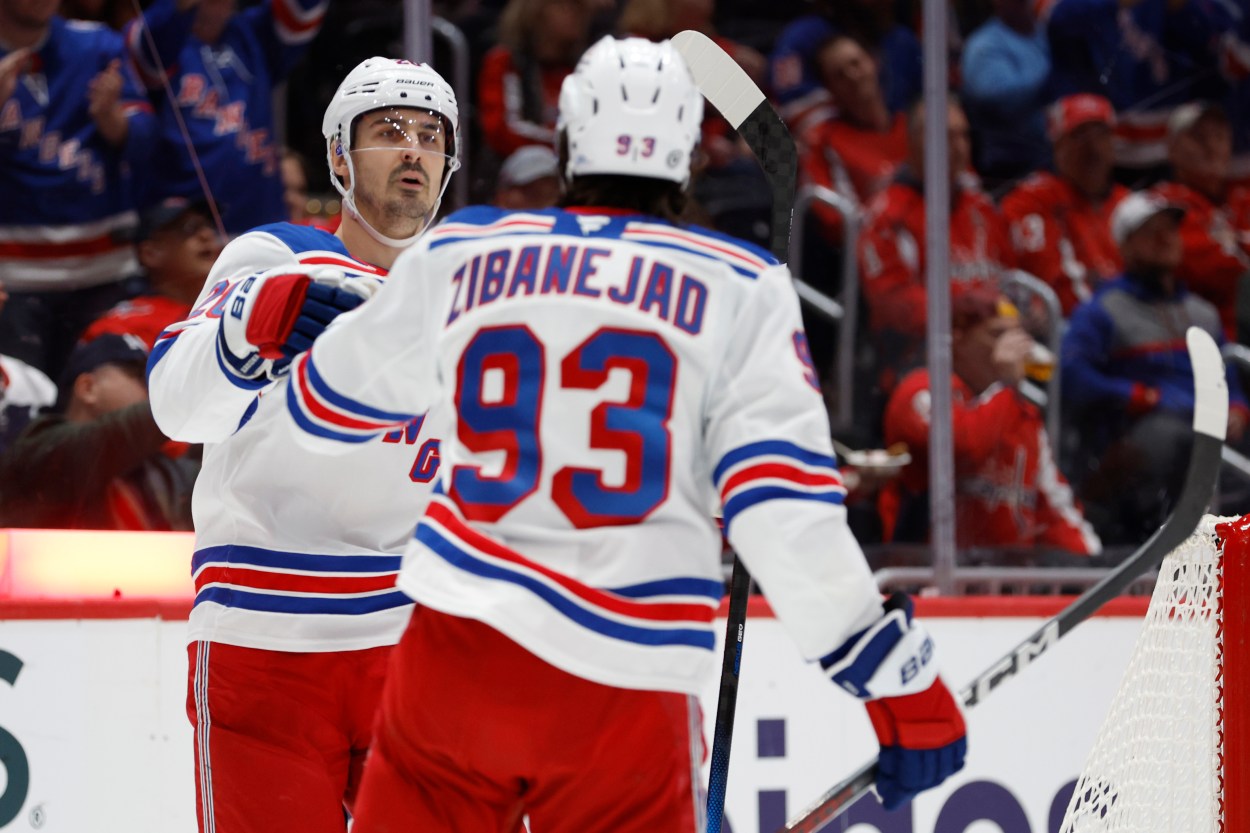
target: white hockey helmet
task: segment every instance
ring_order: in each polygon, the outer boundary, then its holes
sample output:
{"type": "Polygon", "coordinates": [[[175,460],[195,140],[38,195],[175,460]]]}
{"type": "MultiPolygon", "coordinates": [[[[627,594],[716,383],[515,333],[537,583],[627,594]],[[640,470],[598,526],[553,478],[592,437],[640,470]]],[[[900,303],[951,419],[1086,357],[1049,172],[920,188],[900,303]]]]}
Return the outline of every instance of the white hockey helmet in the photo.
{"type": "MultiPolygon", "coordinates": [[[[351,159],[353,125],[359,116],[375,110],[392,107],[419,108],[439,114],[450,133],[446,146],[447,160],[439,195],[426,222],[435,215],[452,173],[460,167],[460,137],[457,102],[451,86],[428,64],[372,56],[352,69],[338,87],[324,114],[322,129],[327,145],[327,163],[330,168],[332,182],[343,197],[345,207],[360,218],[354,199],[354,170],[351,159]],[[353,186],[345,187],[334,170],[333,159],[340,155],[345,156],[348,168],[353,174],[353,186]]],[[[417,238],[398,240],[383,237],[365,221],[365,228],[384,244],[403,247],[417,238]]]]}
{"type": "Polygon", "coordinates": [[[683,59],[668,41],[656,43],[640,38],[616,39],[607,35],[584,52],[574,72],[565,78],[560,94],[557,130],[567,138],[568,156],[565,173],[567,179],[589,174],[618,174],[661,179],[684,184],[689,180],[692,151],[700,136],[704,101],[683,59]]]}

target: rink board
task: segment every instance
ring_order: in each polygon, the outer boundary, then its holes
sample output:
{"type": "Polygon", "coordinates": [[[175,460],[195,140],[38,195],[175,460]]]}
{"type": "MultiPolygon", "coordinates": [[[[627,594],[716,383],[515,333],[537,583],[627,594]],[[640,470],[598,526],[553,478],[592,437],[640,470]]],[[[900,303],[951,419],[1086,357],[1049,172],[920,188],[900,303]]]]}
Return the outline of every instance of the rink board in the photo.
{"type": "MultiPolygon", "coordinates": [[[[0,775],[0,830],[48,833],[194,833],[191,730],[185,711],[187,601],[64,601],[0,601],[0,775]]],[[[890,817],[863,805],[852,811],[855,824],[827,828],[865,833],[1050,833],[1119,681],[1140,625],[1144,603],[1131,599],[1085,625],[969,714],[971,741],[968,767],[950,783],[890,817]]],[[[727,808],[733,833],[769,833],[782,819],[871,757],[876,748],[863,709],[803,662],[765,605],[756,605],[748,622],[727,808]]],[[[1058,600],[954,600],[921,600],[920,611],[931,627],[948,680],[958,683],[973,677],[1058,610],[1058,600]]],[[[711,737],[716,681],[708,680],[706,734],[711,737]]]]}
{"type": "MultiPolygon", "coordinates": [[[[0,530],[0,830],[48,833],[195,833],[192,734],[186,714],[186,621],[192,593],[190,533],[119,533],[0,530]]],[[[956,778],[897,813],[885,816],[871,797],[827,829],[858,833],[1051,833],[1126,666],[1145,610],[1145,599],[1117,600],[971,712],[969,765],[956,778]]],[[[876,744],[862,707],[803,662],[762,599],[753,599],[746,634],[728,796],[726,833],[771,833],[791,814],[875,755],[876,744]]],[[[956,687],[978,675],[1061,608],[1060,598],[919,599],[918,610],[934,635],[946,679],[956,687]]],[[[718,680],[708,679],[705,694],[705,736],[711,738],[718,680]]]]}

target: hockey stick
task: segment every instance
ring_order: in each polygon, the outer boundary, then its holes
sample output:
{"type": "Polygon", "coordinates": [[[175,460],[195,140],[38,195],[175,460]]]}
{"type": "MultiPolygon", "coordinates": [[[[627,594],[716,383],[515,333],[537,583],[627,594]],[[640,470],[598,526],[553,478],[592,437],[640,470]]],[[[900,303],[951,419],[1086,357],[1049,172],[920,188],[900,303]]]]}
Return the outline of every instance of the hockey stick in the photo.
{"type": "MultiPolygon", "coordinates": [[[[672,37],[672,44],[683,56],[702,94],[741,135],[756,157],[766,176],[772,196],[770,251],[782,262],[787,261],[797,179],[797,149],[788,129],[747,74],[723,51],[704,35],[693,31],[683,31],[672,37]]],[[[750,575],[736,555],[733,561],[725,644],[717,711],[714,730],[707,804],[707,833],[720,833],[722,822],[748,600],[751,582],[750,575]]]]}
{"type": "MultiPolygon", "coordinates": [[[[1186,337],[1195,380],[1194,441],[1184,486],[1172,513],[1152,537],[1118,567],[972,681],[959,695],[965,709],[978,705],[1001,684],[1018,673],[1113,598],[1121,594],[1136,578],[1149,569],[1157,568],[1167,554],[1188,539],[1206,511],[1213,494],[1220,463],[1228,416],[1228,395],[1223,360],[1213,339],[1204,331],[1191,326],[1186,337]]],[[[875,783],[875,760],[827,792],[777,833],[816,833],[875,783]]]]}

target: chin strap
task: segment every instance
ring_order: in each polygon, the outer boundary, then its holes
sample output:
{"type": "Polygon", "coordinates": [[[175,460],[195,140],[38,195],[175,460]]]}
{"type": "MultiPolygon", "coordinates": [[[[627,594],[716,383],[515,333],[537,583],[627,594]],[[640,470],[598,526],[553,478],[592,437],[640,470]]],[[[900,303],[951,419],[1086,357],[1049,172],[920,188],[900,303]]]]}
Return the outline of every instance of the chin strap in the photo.
{"type": "MultiPolygon", "coordinates": [[[[415,234],[405,238],[395,238],[384,235],[371,225],[357,208],[352,194],[344,193],[342,202],[343,210],[353,217],[373,239],[385,246],[397,249],[403,249],[409,247],[419,239],[424,232],[430,215],[426,215],[419,229],[415,234]]],[[[435,211],[438,207],[436,202],[435,211]]]]}
{"type": "Polygon", "coordinates": [[[383,234],[370,224],[357,207],[354,200],[355,180],[354,167],[350,152],[345,155],[345,160],[352,183],[351,188],[345,188],[337,176],[331,176],[332,184],[341,195],[343,209],[355,219],[374,240],[390,248],[403,249],[412,245],[424,234],[437,214],[450,179],[450,175],[455,169],[445,170],[438,196],[430,210],[423,215],[421,226],[415,234],[405,238],[393,238],[383,234]]]}

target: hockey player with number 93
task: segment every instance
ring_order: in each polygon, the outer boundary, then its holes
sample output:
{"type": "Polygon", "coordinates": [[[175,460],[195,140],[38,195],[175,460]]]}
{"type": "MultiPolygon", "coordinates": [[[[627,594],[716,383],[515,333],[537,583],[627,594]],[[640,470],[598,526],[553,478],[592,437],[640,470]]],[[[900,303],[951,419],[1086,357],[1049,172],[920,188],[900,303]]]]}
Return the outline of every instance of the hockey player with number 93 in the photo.
{"type": "Polygon", "coordinates": [[[843,489],[787,269],[761,250],[728,236],[678,223],[702,116],[702,99],[680,55],[667,43],[606,38],[589,49],[561,91],[558,127],[567,190],[563,207],[523,213],[472,207],[451,216],[396,261],[393,279],[371,303],[336,320],[307,354],[297,357],[285,397],[308,446],[333,453],[434,407],[455,406],[456,429],[446,437],[438,487],[407,551],[398,585],[418,602],[395,655],[357,809],[354,833],[510,833],[525,815],[535,833],[703,833],[698,771],[704,754],[696,696],[716,670],[713,620],[722,595],[720,512],[728,535],[803,653],[839,686],[865,702],[882,746],[877,788],[887,807],[898,806],[962,768],[966,744],[961,712],[938,675],[932,642],[901,595],[883,603],[845,518],[843,489]]]}

